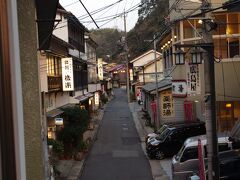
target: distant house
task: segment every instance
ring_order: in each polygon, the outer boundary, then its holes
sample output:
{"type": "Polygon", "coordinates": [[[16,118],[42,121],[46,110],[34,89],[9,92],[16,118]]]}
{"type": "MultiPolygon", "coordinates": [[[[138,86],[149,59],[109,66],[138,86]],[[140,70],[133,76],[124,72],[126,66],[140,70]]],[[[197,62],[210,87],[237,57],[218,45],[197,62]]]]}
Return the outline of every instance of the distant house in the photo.
{"type": "Polygon", "coordinates": [[[111,74],[111,76],[113,83],[113,87],[127,86],[126,85],[127,78],[126,71],[127,73],[126,69],[126,65],[124,64],[118,64],[112,67],[107,69],[106,71],[111,74]]]}
{"type": "MultiPolygon", "coordinates": [[[[130,61],[132,69],[132,75],[131,74],[129,75],[134,77],[132,78],[131,82],[132,90],[135,97],[136,99],[140,94],[142,86],[148,83],[155,82],[156,80],[155,65],[154,54],[154,50],[150,50],[138,57],[130,61]]],[[[163,77],[163,72],[162,57],[160,53],[158,52],[156,52],[157,64],[157,76],[158,80],[161,80],[163,77]]]]}

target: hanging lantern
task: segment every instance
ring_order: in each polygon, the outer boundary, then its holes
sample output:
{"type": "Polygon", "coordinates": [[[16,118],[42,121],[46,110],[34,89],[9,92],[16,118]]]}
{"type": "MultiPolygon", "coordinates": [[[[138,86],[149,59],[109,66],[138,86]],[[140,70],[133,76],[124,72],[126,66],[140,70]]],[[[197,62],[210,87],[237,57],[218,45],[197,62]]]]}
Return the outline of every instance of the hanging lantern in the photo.
{"type": "Polygon", "coordinates": [[[183,50],[179,49],[177,50],[176,50],[174,54],[175,54],[175,65],[184,65],[185,63],[185,52],[183,50]]]}

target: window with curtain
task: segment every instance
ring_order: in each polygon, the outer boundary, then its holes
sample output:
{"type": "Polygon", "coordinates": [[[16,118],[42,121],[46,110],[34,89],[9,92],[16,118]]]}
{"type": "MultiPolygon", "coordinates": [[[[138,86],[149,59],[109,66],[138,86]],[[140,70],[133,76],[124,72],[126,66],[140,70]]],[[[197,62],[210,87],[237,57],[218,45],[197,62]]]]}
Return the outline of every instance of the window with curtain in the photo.
{"type": "Polygon", "coordinates": [[[48,76],[61,76],[62,72],[61,67],[62,69],[61,64],[61,58],[56,56],[50,55],[48,55],[47,58],[47,72],[48,76]]]}

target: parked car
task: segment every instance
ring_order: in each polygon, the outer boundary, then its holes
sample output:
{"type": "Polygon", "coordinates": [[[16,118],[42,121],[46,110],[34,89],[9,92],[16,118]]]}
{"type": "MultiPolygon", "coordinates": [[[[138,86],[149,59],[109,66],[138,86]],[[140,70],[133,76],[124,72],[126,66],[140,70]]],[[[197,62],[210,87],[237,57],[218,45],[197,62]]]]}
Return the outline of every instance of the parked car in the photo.
{"type": "Polygon", "coordinates": [[[145,140],[146,144],[150,138],[154,138],[161,134],[164,130],[168,128],[168,126],[164,124],[165,125],[163,125],[157,130],[152,133],[150,133],[146,136],[145,140]]]}
{"type": "Polygon", "coordinates": [[[199,124],[199,122],[198,121],[194,122],[190,122],[188,123],[180,121],[181,122],[172,122],[163,124],[160,128],[156,130],[152,133],[150,133],[146,136],[145,141],[147,143],[149,139],[154,138],[158,136],[165,130],[168,128],[172,127],[183,126],[185,124],[189,124],[187,125],[194,124],[199,124]]]}
{"type": "MultiPolygon", "coordinates": [[[[201,135],[203,136],[198,136],[189,138],[185,141],[182,147],[178,153],[172,158],[172,176],[174,180],[186,180],[189,175],[196,171],[198,171],[199,164],[198,155],[198,139],[200,139],[202,143],[203,147],[203,152],[205,160],[207,159],[207,152],[206,145],[207,141],[206,139],[206,135],[201,135]]],[[[219,134],[218,137],[218,146],[219,152],[231,150],[232,148],[232,142],[229,141],[229,137],[224,135],[225,134],[219,134]]]]}
{"type": "Polygon", "coordinates": [[[178,125],[175,127],[169,127],[162,132],[161,134],[154,138],[149,139],[149,140],[146,145],[146,149],[147,153],[150,158],[162,159],[166,157],[167,156],[172,156],[178,152],[185,140],[189,137],[205,134],[206,133],[205,124],[204,122],[197,122],[199,123],[195,123],[178,125]]]}
{"type": "MultiPolygon", "coordinates": [[[[240,178],[240,157],[239,150],[232,150],[228,151],[219,153],[219,160],[220,180],[239,180],[240,178]]],[[[191,175],[190,175],[188,179],[190,180],[195,179],[200,179],[199,174],[198,172],[195,172],[191,175]]],[[[206,179],[208,179],[208,172],[207,170],[205,171],[206,179]]],[[[206,170],[207,168],[207,163],[205,168],[206,170]]]]}

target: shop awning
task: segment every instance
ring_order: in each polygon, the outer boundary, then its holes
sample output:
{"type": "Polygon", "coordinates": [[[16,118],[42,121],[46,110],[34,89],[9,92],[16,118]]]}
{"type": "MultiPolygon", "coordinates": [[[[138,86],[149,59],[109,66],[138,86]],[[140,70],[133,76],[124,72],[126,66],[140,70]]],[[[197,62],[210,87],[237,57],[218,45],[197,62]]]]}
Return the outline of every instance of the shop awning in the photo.
{"type": "Polygon", "coordinates": [[[83,101],[88,100],[86,99],[90,98],[84,95],[80,95],[82,96],[78,96],[74,98],[80,101],[80,102],[83,101]]]}
{"type": "MultiPolygon", "coordinates": [[[[158,91],[165,90],[163,89],[170,88],[172,86],[172,82],[171,79],[164,79],[158,82],[158,91]]],[[[149,83],[147,84],[142,87],[143,90],[149,93],[151,93],[153,91],[157,92],[156,91],[156,83],[149,83]]]]}
{"type": "Polygon", "coordinates": [[[54,109],[50,111],[49,110],[46,114],[48,115],[46,116],[52,118],[57,116],[58,115],[63,114],[61,113],[65,112],[59,109],[54,109]]]}
{"type": "Polygon", "coordinates": [[[94,96],[94,94],[89,92],[86,94],[84,95],[89,98],[94,96]]]}

